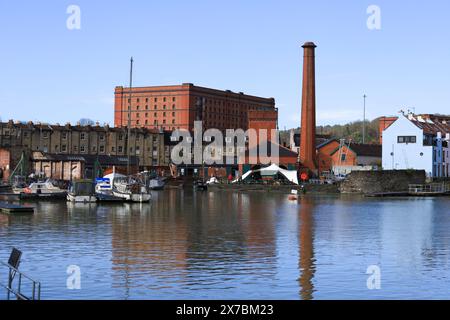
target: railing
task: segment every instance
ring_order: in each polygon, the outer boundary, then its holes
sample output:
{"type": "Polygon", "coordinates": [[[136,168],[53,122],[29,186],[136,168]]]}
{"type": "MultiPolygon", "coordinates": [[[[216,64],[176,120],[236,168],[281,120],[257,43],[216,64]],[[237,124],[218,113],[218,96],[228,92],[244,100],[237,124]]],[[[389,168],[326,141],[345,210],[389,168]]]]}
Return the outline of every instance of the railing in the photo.
{"type": "Polygon", "coordinates": [[[450,185],[446,185],[445,183],[433,183],[431,184],[422,184],[424,185],[419,184],[413,185],[409,185],[409,193],[415,194],[418,193],[428,193],[430,194],[435,193],[437,194],[450,192],[450,185]]]}
{"type": "Polygon", "coordinates": [[[11,294],[15,296],[19,300],[40,300],[41,290],[41,283],[33,279],[9,264],[4,263],[0,261],[0,264],[8,268],[8,284],[6,285],[0,282],[0,286],[5,288],[7,292],[7,300],[10,300],[11,294]],[[24,281],[30,282],[31,286],[31,290],[30,295],[25,295],[22,291],[22,286],[24,281]],[[16,278],[18,276],[17,284],[14,288],[14,281],[16,278]]]}

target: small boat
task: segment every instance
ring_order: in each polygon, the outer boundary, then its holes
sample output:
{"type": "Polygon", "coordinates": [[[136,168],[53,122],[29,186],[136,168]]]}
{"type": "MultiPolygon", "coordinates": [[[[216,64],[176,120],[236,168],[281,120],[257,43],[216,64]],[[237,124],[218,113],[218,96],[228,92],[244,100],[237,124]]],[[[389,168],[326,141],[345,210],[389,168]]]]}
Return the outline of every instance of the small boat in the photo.
{"type": "Polygon", "coordinates": [[[158,177],[151,179],[149,183],[149,188],[152,190],[163,190],[165,185],[165,184],[164,180],[159,177],[158,177]]]}
{"type": "Polygon", "coordinates": [[[113,172],[102,179],[98,179],[98,182],[96,186],[96,192],[97,198],[101,201],[110,201],[145,202],[149,202],[151,199],[151,194],[146,186],[138,181],[128,177],[124,175],[113,172]]]}
{"type": "Polygon", "coordinates": [[[120,174],[116,174],[115,172],[97,180],[96,179],[95,194],[99,202],[123,202],[125,201],[122,197],[118,197],[113,194],[113,185],[114,179],[124,179],[127,177],[120,174]]]}
{"type": "Polygon", "coordinates": [[[13,193],[18,194],[25,192],[25,190],[28,186],[26,182],[26,181],[25,177],[21,176],[14,176],[13,182],[12,185],[12,189],[13,193]]]}
{"type": "Polygon", "coordinates": [[[114,196],[122,198],[126,201],[131,202],[137,202],[142,203],[151,201],[151,194],[148,190],[146,186],[136,181],[131,181],[129,182],[114,182],[113,189],[112,191],[114,196]]]}
{"type": "Polygon", "coordinates": [[[67,200],[71,202],[82,203],[94,203],[98,200],[95,195],[95,190],[93,182],[90,180],[76,180],[72,182],[67,195],[67,200]]]}
{"type": "Polygon", "coordinates": [[[30,184],[28,187],[24,188],[24,191],[20,193],[20,198],[23,199],[65,199],[67,195],[67,191],[55,186],[51,180],[47,180],[46,182],[39,182],[30,184]]]}

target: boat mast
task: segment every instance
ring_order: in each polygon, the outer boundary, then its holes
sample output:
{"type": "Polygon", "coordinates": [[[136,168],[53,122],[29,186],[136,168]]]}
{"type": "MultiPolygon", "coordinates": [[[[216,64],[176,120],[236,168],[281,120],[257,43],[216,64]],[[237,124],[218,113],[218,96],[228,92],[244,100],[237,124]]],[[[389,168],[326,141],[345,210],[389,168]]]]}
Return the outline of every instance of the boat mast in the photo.
{"type": "Polygon", "coordinates": [[[131,127],[131,115],[132,95],[132,86],[133,66],[133,57],[131,57],[130,62],[130,80],[129,93],[128,114],[128,120],[127,127],[128,131],[127,136],[127,153],[128,157],[127,162],[127,175],[130,176],[130,147],[131,127]]]}

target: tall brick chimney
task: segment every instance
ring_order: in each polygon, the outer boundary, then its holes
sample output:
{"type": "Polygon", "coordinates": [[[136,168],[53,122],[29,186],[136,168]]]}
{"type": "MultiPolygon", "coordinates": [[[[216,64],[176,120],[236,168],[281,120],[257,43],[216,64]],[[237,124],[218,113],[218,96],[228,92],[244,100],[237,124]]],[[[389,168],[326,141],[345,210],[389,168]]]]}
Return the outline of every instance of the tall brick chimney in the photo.
{"type": "Polygon", "coordinates": [[[316,148],[315,144],[316,128],[316,118],[315,111],[316,107],[315,84],[315,51],[316,45],[312,42],[306,42],[302,47],[304,48],[303,67],[302,99],[301,124],[300,158],[301,167],[309,169],[310,173],[316,173],[317,169],[316,160],[316,148]]]}

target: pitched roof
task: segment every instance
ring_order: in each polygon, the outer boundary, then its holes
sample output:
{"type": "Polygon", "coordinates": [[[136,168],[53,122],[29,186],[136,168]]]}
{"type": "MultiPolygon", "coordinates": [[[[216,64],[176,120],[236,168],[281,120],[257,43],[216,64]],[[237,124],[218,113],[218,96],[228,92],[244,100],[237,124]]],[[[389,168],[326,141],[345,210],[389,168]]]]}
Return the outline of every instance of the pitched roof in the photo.
{"type": "Polygon", "coordinates": [[[409,121],[410,121],[416,126],[420,129],[422,129],[425,134],[428,134],[435,135],[440,132],[443,135],[450,133],[450,123],[445,120],[440,121],[439,118],[434,118],[432,121],[431,118],[425,118],[421,116],[410,116],[412,117],[407,117],[409,121]]]}
{"type": "MultiPolygon", "coordinates": [[[[363,144],[352,143],[349,145],[344,145],[352,151],[358,156],[377,157],[381,157],[382,155],[382,146],[377,144],[363,144]]],[[[339,147],[334,150],[331,154],[332,155],[336,153],[341,147],[340,145],[339,147]]]]}
{"type": "Polygon", "coordinates": [[[336,139],[331,139],[327,140],[317,145],[316,148],[317,149],[321,148],[331,143],[332,142],[340,142],[336,139]]]}

